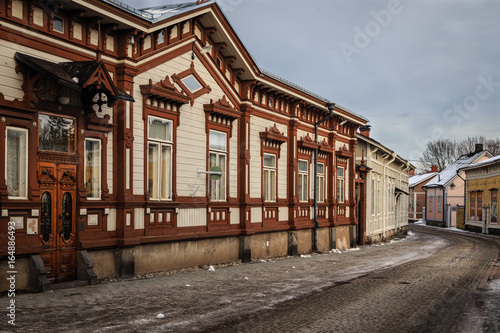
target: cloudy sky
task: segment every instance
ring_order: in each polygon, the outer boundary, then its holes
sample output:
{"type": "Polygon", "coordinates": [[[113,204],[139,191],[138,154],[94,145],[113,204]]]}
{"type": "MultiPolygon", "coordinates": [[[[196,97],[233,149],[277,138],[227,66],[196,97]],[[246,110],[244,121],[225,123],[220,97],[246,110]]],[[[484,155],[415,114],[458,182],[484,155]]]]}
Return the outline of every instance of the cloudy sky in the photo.
{"type": "MultiPolygon", "coordinates": [[[[243,43],[261,67],[369,118],[372,129],[371,136],[406,159],[417,161],[429,140],[447,137],[461,139],[469,135],[483,135],[489,138],[500,137],[500,0],[392,0],[388,1],[294,0],[218,0],[219,5],[243,43]]],[[[168,0],[121,0],[136,8],[183,2],[168,0]]]]}

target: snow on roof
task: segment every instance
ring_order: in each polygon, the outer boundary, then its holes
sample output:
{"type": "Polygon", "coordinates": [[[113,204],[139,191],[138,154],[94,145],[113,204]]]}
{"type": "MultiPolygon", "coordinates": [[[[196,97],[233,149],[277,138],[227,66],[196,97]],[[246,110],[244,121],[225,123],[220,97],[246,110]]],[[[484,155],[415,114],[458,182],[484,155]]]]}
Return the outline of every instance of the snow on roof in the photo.
{"type": "Polygon", "coordinates": [[[215,0],[210,0],[206,2],[189,2],[177,4],[170,4],[158,6],[139,9],[134,8],[117,0],[104,0],[104,1],[130,13],[152,22],[157,22],[162,20],[168,18],[190,11],[190,10],[215,3],[215,0]]]}
{"type": "Polygon", "coordinates": [[[466,154],[461,156],[453,163],[449,165],[437,175],[426,184],[425,187],[430,187],[443,186],[456,177],[459,170],[464,168],[468,166],[482,156],[482,155],[487,153],[487,151],[480,151],[482,152],[466,154]]]}
{"type": "Polygon", "coordinates": [[[409,187],[411,187],[415,186],[424,181],[436,175],[438,173],[436,172],[431,172],[433,173],[428,173],[420,175],[415,175],[410,177],[409,180],[409,187]]]}
{"type": "Polygon", "coordinates": [[[461,169],[463,170],[468,169],[472,169],[478,167],[495,163],[498,161],[500,161],[500,155],[494,157],[475,163],[471,164],[467,167],[461,169]]]}

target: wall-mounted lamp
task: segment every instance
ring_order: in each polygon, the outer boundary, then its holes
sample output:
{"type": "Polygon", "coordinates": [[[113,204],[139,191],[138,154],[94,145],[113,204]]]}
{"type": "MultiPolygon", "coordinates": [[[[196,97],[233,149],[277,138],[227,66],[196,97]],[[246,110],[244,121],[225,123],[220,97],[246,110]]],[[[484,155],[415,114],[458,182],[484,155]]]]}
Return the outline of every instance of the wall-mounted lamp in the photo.
{"type": "MultiPolygon", "coordinates": [[[[200,50],[200,54],[204,54],[208,53],[212,51],[212,45],[202,45],[204,44],[200,42],[202,46],[202,49],[200,50]]],[[[192,45],[192,60],[194,60],[195,59],[194,46],[196,42],[195,40],[192,45]]]]}
{"type": "Polygon", "coordinates": [[[59,96],[58,101],[61,105],[66,105],[70,102],[70,98],[68,96],[62,95],[63,96],[59,96]]]}

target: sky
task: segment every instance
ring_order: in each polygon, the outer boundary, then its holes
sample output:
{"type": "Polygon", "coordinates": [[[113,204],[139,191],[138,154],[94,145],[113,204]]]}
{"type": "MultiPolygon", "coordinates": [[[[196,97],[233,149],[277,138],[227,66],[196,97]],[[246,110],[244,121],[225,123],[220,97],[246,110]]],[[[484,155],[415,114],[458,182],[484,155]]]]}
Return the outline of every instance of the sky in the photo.
{"type": "MultiPolygon", "coordinates": [[[[443,138],[463,139],[469,135],[482,135],[488,138],[500,138],[500,0],[391,0],[387,1],[295,0],[216,0],[242,42],[261,68],[280,76],[366,117],[372,127],[370,136],[412,163],[420,158],[427,142],[443,138]]],[[[180,0],[121,0],[137,9],[186,1],[180,0]]]]}

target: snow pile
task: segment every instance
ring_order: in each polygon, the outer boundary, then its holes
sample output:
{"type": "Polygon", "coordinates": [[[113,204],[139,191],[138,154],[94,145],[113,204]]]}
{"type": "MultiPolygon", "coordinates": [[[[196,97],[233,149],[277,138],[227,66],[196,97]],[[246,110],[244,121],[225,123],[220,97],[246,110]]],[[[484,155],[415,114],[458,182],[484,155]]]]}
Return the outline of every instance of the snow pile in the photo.
{"type": "Polygon", "coordinates": [[[209,271],[213,272],[214,270],[215,272],[215,268],[211,265],[208,270],[209,271]]]}
{"type": "Polygon", "coordinates": [[[342,251],[337,249],[333,249],[329,252],[331,253],[335,253],[340,254],[342,253],[342,251]]]}
{"type": "Polygon", "coordinates": [[[311,258],[311,255],[303,255],[299,256],[302,258],[311,258]]]}
{"type": "Polygon", "coordinates": [[[163,313],[159,313],[156,317],[156,318],[161,319],[165,318],[165,315],[163,313]]]}

